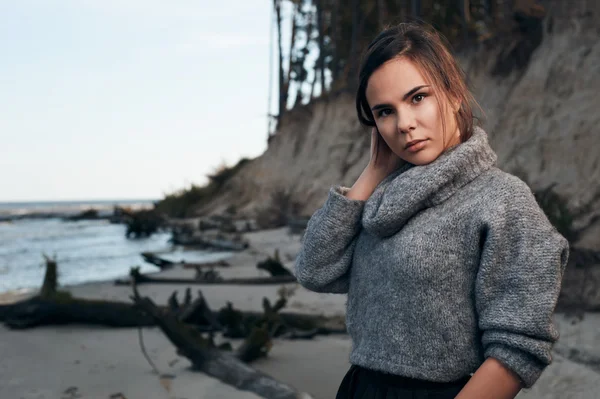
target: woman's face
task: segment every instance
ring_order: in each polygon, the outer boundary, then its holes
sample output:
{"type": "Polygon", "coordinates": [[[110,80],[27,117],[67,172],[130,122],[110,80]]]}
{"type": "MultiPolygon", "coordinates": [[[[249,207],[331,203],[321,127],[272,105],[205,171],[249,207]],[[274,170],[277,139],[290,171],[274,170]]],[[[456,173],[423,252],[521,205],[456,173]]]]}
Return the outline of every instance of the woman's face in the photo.
{"type": "Polygon", "coordinates": [[[436,94],[433,87],[428,84],[415,64],[409,59],[402,57],[388,61],[378,68],[369,78],[366,90],[366,98],[371,109],[378,131],[393,152],[404,160],[415,165],[425,165],[435,160],[447,148],[460,142],[459,130],[456,123],[454,112],[458,107],[453,108],[443,96],[439,96],[442,112],[436,100],[436,94]],[[445,141],[442,118],[445,120],[446,128],[445,141]]]}

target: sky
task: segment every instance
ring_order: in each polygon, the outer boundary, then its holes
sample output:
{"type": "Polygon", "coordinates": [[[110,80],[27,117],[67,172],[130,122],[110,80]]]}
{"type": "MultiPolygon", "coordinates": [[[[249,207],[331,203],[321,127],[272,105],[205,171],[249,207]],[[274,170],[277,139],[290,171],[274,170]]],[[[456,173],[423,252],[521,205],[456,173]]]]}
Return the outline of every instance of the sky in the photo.
{"type": "Polygon", "coordinates": [[[206,175],[223,162],[233,166],[241,157],[256,157],[266,150],[269,76],[269,51],[272,4],[270,0],[175,0],[0,0],[0,201],[84,200],[99,199],[156,199],[193,183],[204,184],[206,175]]]}

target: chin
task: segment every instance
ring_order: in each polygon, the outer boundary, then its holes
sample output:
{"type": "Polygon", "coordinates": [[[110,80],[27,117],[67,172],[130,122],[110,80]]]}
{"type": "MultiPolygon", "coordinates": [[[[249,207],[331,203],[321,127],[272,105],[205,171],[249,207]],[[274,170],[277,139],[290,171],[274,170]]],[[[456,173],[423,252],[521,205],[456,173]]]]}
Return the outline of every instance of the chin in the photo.
{"type": "Polygon", "coordinates": [[[426,165],[434,161],[438,158],[440,154],[432,151],[423,150],[416,153],[411,153],[405,154],[404,160],[412,164],[417,166],[421,166],[426,165]]]}

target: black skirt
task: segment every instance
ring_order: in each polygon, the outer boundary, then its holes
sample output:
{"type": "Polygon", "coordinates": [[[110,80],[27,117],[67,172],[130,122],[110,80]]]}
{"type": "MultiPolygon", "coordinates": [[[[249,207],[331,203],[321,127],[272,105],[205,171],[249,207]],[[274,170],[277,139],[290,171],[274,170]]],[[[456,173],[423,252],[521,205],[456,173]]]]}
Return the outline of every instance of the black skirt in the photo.
{"type": "Polygon", "coordinates": [[[352,365],[344,377],[339,388],[336,399],[448,399],[455,398],[469,380],[471,376],[466,376],[456,381],[450,382],[436,382],[405,377],[368,369],[358,366],[352,365]]]}

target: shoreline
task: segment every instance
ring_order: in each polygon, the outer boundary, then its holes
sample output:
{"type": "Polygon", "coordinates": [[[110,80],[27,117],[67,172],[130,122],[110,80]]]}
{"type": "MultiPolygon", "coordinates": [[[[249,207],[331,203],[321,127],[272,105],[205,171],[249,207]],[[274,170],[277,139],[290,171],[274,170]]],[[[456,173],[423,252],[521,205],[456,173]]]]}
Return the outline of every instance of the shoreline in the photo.
{"type": "MultiPolygon", "coordinates": [[[[189,360],[176,354],[176,349],[157,327],[142,328],[144,343],[150,357],[161,373],[173,375],[167,392],[141,353],[137,328],[115,328],[75,325],[39,327],[27,330],[10,330],[0,325],[0,357],[11,359],[10,368],[0,367],[0,397],[49,398],[69,397],[67,392],[75,392],[83,398],[105,398],[120,392],[127,398],[163,398],[167,397],[188,398],[259,398],[250,392],[238,390],[200,372],[192,371],[189,360]],[[53,365],[49,373],[44,364],[53,365]]],[[[295,341],[275,339],[267,357],[252,362],[251,366],[318,399],[334,397],[338,386],[349,365],[348,358],[351,344],[348,335],[338,336],[319,336],[312,340],[295,341]],[[328,365],[325,369],[319,369],[322,364],[328,365]]],[[[250,249],[232,254],[227,260],[231,266],[217,270],[226,278],[266,275],[264,271],[256,270],[256,263],[279,249],[283,265],[293,271],[293,260],[300,247],[299,235],[289,236],[286,228],[245,234],[251,242],[250,249]]],[[[277,290],[282,286],[229,286],[191,285],[192,291],[201,290],[211,309],[218,310],[231,301],[236,309],[248,311],[262,311],[262,300],[265,296],[272,302],[278,298],[277,290]]],[[[301,313],[334,315],[345,314],[345,295],[313,293],[298,287],[284,310],[301,313]]],[[[58,287],[79,298],[112,300],[130,303],[131,287],[113,285],[114,278],[103,282],[96,281],[58,287]]],[[[159,305],[166,304],[169,296],[176,290],[181,300],[188,285],[160,285],[142,284],[137,287],[141,295],[149,297],[159,305]]],[[[193,277],[195,270],[176,267],[152,273],[162,277],[193,277]]],[[[18,299],[35,293],[36,289],[25,293],[2,293],[0,297],[18,299]]],[[[242,340],[229,340],[235,345],[241,344],[242,340]]],[[[281,284],[294,287],[298,284],[281,284]]]]}

